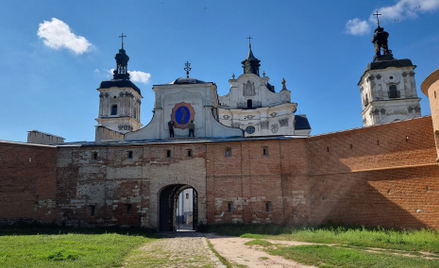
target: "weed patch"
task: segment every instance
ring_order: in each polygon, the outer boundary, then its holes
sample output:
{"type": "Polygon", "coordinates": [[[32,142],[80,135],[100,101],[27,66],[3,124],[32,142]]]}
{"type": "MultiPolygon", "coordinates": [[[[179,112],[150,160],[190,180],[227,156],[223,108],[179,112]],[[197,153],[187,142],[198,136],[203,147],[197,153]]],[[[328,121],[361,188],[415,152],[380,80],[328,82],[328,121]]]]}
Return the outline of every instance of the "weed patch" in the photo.
{"type": "Polygon", "coordinates": [[[245,243],[245,245],[258,245],[264,247],[268,247],[272,245],[273,244],[267,241],[263,240],[256,239],[258,240],[253,240],[245,243]]]}
{"type": "Polygon", "coordinates": [[[259,224],[215,224],[202,226],[200,230],[204,232],[214,232],[221,235],[239,236],[244,238],[263,239],[286,240],[292,240],[305,242],[346,244],[354,246],[373,247],[417,251],[426,251],[435,253],[439,253],[439,235],[437,231],[425,229],[419,230],[399,230],[380,228],[367,228],[363,226],[326,226],[318,228],[300,228],[284,227],[271,224],[263,225],[259,224]]]}
{"type": "Polygon", "coordinates": [[[273,250],[269,250],[269,253],[273,255],[279,255],[288,259],[292,259],[304,264],[327,268],[332,267],[344,267],[348,268],[355,267],[392,268],[419,267],[439,267],[439,262],[436,260],[430,260],[412,257],[399,256],[387,253],[381,253],[379,254],[367,252],[351,248],[347,248],[335,246],[317,245],[307,245],[303,246],[285,247],[273,250]]]}

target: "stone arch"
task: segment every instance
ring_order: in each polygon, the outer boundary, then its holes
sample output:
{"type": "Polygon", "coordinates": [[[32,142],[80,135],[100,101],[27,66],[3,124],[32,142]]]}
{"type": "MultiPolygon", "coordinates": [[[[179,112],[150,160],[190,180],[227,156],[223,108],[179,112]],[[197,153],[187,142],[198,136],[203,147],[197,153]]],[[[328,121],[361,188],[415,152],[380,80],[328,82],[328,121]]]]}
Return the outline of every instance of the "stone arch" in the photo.
{"type": "Polygon", "coordinates": [[[176,214],[178,198],[180,193],[184,190],[189,189],[193,189],[193,194],[192,198],[193,206],[193,211],[192,230],[196,230],[198,226],[198,192],[195,187],[187,184],[171,184],[163,187],[159,193],[159,199],[158,206],[159,218],[158,227],[159,231],[177,231],[177,227],[176,214]]]}

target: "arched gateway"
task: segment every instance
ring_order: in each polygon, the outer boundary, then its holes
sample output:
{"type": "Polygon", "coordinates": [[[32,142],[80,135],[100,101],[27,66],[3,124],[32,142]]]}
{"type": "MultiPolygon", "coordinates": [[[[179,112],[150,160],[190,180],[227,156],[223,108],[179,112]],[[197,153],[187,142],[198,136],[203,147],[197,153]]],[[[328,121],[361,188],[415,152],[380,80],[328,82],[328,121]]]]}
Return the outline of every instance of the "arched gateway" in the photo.
{"type": "Polygon", "coordinates": [[[185,184],[174,184],[166,187],[162,190],[160,194],[159,213],[159,231],[177,231],[178,227],[177,217],[178,201],[180,193],[187,189],[192,189],[192,217],[191,221],[192,225],[192,230],[196,230],[198,223],[198,194],[196,190],[192,186],[185,184]]]}

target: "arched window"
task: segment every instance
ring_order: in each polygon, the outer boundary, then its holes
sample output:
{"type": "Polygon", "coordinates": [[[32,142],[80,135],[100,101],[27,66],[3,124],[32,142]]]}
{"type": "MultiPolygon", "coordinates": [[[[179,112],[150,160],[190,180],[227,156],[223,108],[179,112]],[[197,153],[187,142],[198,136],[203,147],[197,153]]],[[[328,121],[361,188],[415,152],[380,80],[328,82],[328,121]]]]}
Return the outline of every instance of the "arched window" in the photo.
{"type": "Polygon", "coordinates": [[[390,86],[389,87],[389,98],[397,98],[399,97],[399,93],[397,89],[397,86],[396,85],[392,85],[390,86]]]}
{"type": "Polygon", "coordinates": [[[111,115],[117,115],[117,105],[112,105],[111,110],[111,115]]]}

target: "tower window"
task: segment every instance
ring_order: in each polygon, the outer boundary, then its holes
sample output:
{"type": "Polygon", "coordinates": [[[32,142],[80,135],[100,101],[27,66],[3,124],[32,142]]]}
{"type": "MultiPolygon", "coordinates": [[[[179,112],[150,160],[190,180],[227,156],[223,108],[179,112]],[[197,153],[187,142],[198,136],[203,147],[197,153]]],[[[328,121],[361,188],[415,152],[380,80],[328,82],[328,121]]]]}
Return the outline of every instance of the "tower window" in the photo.
{"type": "Polygon", "coordinates": [[[171,157],[171,150],[167,150],[166,153],[166,157],[169,158],[171,157]]]}
{"type": "Polygon", "coordinates": [[[249,99],[247,101],[247,108],[252,108],[252,101],[253,100],[249,99]]]}
{"type": "Polygon", "coordinates": [[[112,105],[111,110],[111,115],[117,115],[117,105],[112,105]]]}
{"type": "Polygon", "coordinates": [[[127,153],[127,157],[128,159],[132,159],[133,157],[133,151],[128,151],[127,153]]]}
{"type": "Polygon", "coordinates": [[[187,157],[192,157],[192,150],[187,150],[187,157]]]}
{"type": "Polygon", "coordinates": [[[389,98],[396,98],[400,97],[400,95],[397,89],[397,86],[396,85],[392,85],[390,86],[389,87],[389,98]]]}
{"type": "Polygon", "coordinates": [[[127,204],[126,207],[126,213],[127,215],[131,215],[132,213],[132,205],[131,204],[127,204]]]}
{"type": "Polygon", "coordinates": [[[92,160],[97,161],[98,159],[98,153],[97,152],[93,152],[92,155],[92,160]]]}
{"type": "Polygon", "coordinates": [[[227,149],[226,150],[225,155],[226,157],[230,157],[231,155],[231,149],[229,148],[227,149]]]}

